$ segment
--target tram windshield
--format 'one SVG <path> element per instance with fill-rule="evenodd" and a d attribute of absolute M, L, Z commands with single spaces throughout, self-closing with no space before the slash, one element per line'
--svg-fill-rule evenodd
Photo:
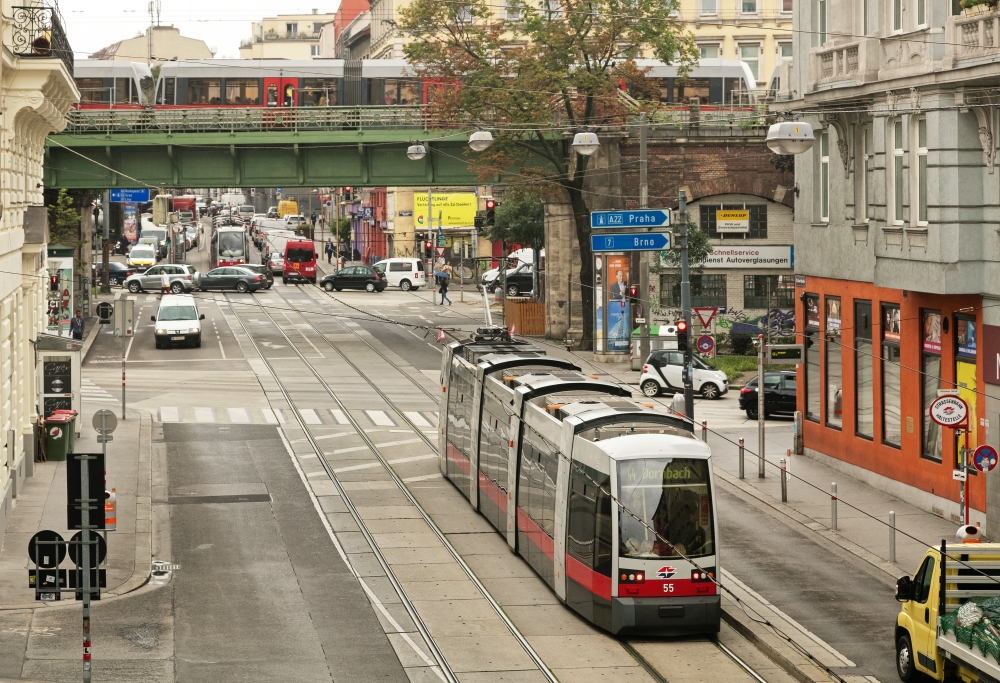
<path fill-rule="evenodd" d="M 712 506 L 707 460 L 675 458 L 651 458 L 622 461 L 618 465 L 619 499 L 624 507 L 642 521 L 636 519 L 623 510 L 620 514 L 620 557 L 640 559 L 654 559 L 664 557 L 699 557 L 714 554 L 714 543 Z"/>
<path fill-rule="evenodd" d="M 221 257 L 234 258 L 244 256 L 245 236 L 242 232 L 222 232 L 218 233 L 218 252 Z"/>

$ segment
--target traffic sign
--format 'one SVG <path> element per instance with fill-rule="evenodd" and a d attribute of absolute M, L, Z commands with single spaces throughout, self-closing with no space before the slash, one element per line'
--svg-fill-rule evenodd
<path fill-rule="evenodd" d="M 96 439 L 98 443 L 109 443 L 113 441 L 113 436 L 109 434 L 99 434 Z"/>
<path fill-rule="evenodd" d="M 117 419 L 113 411 L 106 409 L 102 409 L 95 412 L 92 419 L 92 424 L 95 430 L 99 433 L 105 433 L 110 434 L 115 431 L 117 424 Z"/>
<path fill-rule="evenodd" d="M 703 327 L 708 327 L 711 323 L 718 311 L 718 307 L 696 307 L 692 309 L 696 314 L 701 322 Z"/>
<path fill-rule="evenodd" d="M 67 550 L 65 542 L 61 535 L 54 531 L 48 530 L 42 530 L 33 535 L 29 541 L 28 548 L 29 559 L 40 568 L 48 569 L 55 568 L 65 559 Z M 36 545 L 36 541 L 42 541 Z"/>
<path fill-rule="evenodd" d="M 445 252 L 445 247 L 435 247 L 437 254 L 439 257 L 443 257 Z"/>
<path fill-rule="evenodd" d="M 968 405 L 962 398 L 952 395 L 945 395 L 937 398 L 933 401 L 929 409 L 930 416 L 933 421 L 942 426 L 953 428 L 960 426 L 965 423 L 968 415 Z"/>
<path fill-rule="evenodd" d="M 98 513 L 105 498 L 105 458 L 103 453 L 74 453 L 68 455 L 66 461 L 67 485 L 67 529 L 80 529 L 82 525 L 81 499 L 90 499 L 90 525 L 92 529 L 105 529 L 104 515 Z M 81 467 L 87 467 L 89 491 L 82 493 Z"/>
<path fill-rule="evenodd" d="M 99 318 L 99 324 L 110 324 L 114 311 L 114 307 L 112 303 L 108 302 L 101 302 L 96 306 L 96 311 Z"/>
<path fill-rule="evenodd" d="M 978 447 L 973 454 L 973 463 L 977 470 L 984 472 L 992 471 L 997 465 L 1000 460 L 997 449 L 992 446 L 984 444 Z"/>
<path fill-rule="evenodd" d="M 128 203 L 141 202 L 145 203 L 150 201 L 150 190 L 147 188 L 117 188 L 110 190 L 110 201 L 116 203 Z"/>
<path fill-rule="evenodd" d="M 670 225 L 670 208 L 658 209 L 623 210 L 615 211 L 591 211 L 591 228 L 638 227 L 664 227 Z"/>
<path fill-rule="evenodd" d="M 107 544 L 103 537 L 99 534 L 93 532 L 90 534 L 91 540 L 91 552 L 89 558 L 91 569 L 95 568 L 105 560 L 107 553 Z M 71 539 L 68 545 L 68 552 L 71 559 L 75 565 L 82 568 L 83 557 L 82 556 L 82 531 L 75 534 Z M 96 540 L 96 544 L 92 543 Z"/>
<path fill-rule="evenodd" d="M 619 233 L 617 234 L 603 234 L 591 236 L 592 246 L 592 252 L 639 251 L 659 251 L 671 249 L 671 233 Z"/>
<path fill-rule="evenodd" d="M 130 337 L 134 336 L 135 323 L 134 308 L 135 300 L 127 299 L 120 299 L 115 302 L 114 311 L 114 323 L 115 327 L 114 336 L 119 337 Z"/>
<path fill-rule="evenodd" d="M 711 354 L 715 346 L 715 342 L 714 338 L 708 335 L 701 335 L 697 341 L 697 348 L 703 355 Z"/>

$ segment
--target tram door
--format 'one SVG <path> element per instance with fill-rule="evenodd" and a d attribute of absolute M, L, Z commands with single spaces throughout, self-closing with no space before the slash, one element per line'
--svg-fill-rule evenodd
<path fill-rule="evenodd" d="M 265 103 L 267 107 L 289 107 L 296 106 L 297 102 L 298 82 L 298 78 L 285 78 L 264 78 Z"/>

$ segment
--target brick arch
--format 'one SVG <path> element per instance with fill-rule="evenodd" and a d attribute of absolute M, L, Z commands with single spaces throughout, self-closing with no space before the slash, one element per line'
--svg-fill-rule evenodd
<path fill-rule="evenodd" d="M 750 174 L 733 174 L 725 177 L 702 180 L 685 185 L 688 192 L 687 202 L 692 202 L 705 197 L 727 194 L 738 194 L 756 196 L 794 208 L 794 192 L 791 186 L 784 185 L 768 178 L 764 178 Z"/>

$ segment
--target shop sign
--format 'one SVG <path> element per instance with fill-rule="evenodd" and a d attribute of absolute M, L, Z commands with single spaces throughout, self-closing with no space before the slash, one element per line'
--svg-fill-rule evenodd
<path fill-rule="evenodd" d="M 988 325 L 984 325 L 982 331 L 982 338 L 984 354 L 983 370 L 984 382 L 995 385 L 1000 385 L 1000 326 Z"/>
<path fill-rule="evenodd" d="M 716 210 L 716 230 L 720 233 L 749 233 L 749 210 L 721 210 Z"/>
<path fill-rule="evenodd" d="M 977 324 L 975 320 L 956 318 L 956 332 L 958 351 L 959 355 L 975 357 L 977 352 Z"/>
<path fill-rule="evenodd" d="M 738 247 L 720 246 L 716 245 L 707 257 L 703 267 L 713 269 L 738 269 L 761 268 L 791 269 L 794 265 L 794 248 L 790 246 L 770 246 Z"/>
<path fill-rule="evenodd" d="M 923 311 L 923 342 L 922 347 L 924 351 L 935 353 L 941 353 L 941 314 L 937 311 Z"/>

